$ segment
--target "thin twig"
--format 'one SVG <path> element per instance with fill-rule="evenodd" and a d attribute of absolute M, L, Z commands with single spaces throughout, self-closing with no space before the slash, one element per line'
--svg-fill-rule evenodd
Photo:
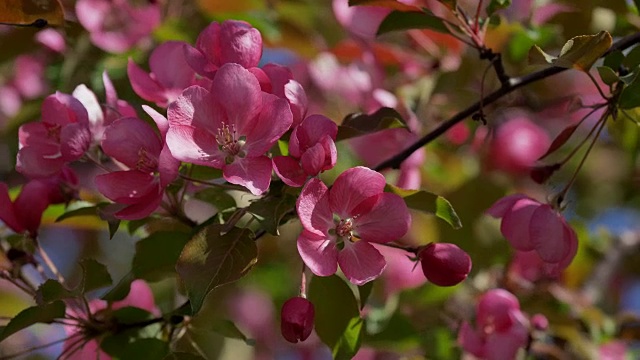
<path fill-rule="evenodd" d="M 479 111 L 481 102 L 478 101 L 455 115 L 421 138 L 399 153 L 377 165 L 374 170 L 379 171 L 390 168 L 398 169 L 401 163 L 414 153 L 417 150 L 436 139 L 456 124 L 464 120 Z M 567 70 L 566 68 L 554 67 L 549 67 L 521 77 L 511 78 L 508 84 L 500 88 L 482 99 L 482 104 L 486 106 L 495 102 L 504 96 L 520 88 L 532 83 L 539 81 Z M 603 56 L 607 55 L 612 51 L 625 49 L 639 42 L 640 42 L 640 32 L 637 32 L 614 43 L 611 47 Z"/>

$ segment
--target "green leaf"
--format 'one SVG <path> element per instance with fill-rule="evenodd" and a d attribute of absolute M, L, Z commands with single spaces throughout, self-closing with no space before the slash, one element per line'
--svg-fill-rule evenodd
<path fill-rule="evenodd" d="M 127 306 L 113 311 L 113 318 L 116 320 L 118 324 L 129 325 L 140 323 L 150 319 L 153 316 L 150 312 L 143 309 L 137 307 Z"/>
<path fill-rule="evenodd" d="M 448 200 L 441 196 L 422 190 L 410 190 L 402 189 L 390 184 L 386 184 L 385 191 L 394 193 L 402 197 L 409 208 L 433 214 L 437 217 L 445 221 L 455 229 L 458 229 L 462 227 L 461 222 L 456 212 Z"/>
<path fill-rule="evenodd" d="M 118 333 L 107 337 L 100 342 L 100 348 L 112 356 L 121 359 L 134 359 L 157 360 L 161 360 L 165 358 L 169 351 L 169 347 L 168 343 L 156 338 L 135 338 L 126 333 Z"/>
<path fill-rule="evenodd" d="M 47 279 L 43 284 L 39 286 L 36 292 L 35 299 L 37 303 L 41 305 L 47 303 L 68 298 L 74 296 L 74 294 L 57 281 L 52 279 Z"/>
<path fill-rule="evenodd" d="M 620 81 L 620 79 L 617 74 L 614 70 L 610 68 L 605 66 L 600 66 L 602 67 L 597 67 L 598 72 L 601 78 L 604 83 L 610 86 L 614 84 L 619 81 Z"/>
<path fill-rule="evenodd" d="M 19 331 L 37 323 L 50 323 L 56 319 L 62 318 L 64 317 L 66 308 L 64 302 L 57 300 L 47 304 L 30 307 L 17 314 L 6 326 L 1 329 L 0 336 L 0 342 L 4 340 L 11 335 Z"/>
<path fill-rule="evenodd" d="M 624 88 L 620 96 L 618 104 L 621 109 L 631 109 L 640 106 L 640 82 L 636 76 L 636 80 Z"/>
<path fill-rule="evenodd" d="M 82 294 L 98 289 L 110 286 L 112 283 L 112 279 L 106 267 L 102 264 L 93 259 L 83 259 L 80 263 L 83 273 L 83 277 L 80 289 L 79 289 Z"/>
<path fill-rule="evenodd" d="M 93 205 L 92 203 L 84 202 L 78 202 L 81 204 L 74 204 L 73 208 L 71 207 L 64 213 L 54 220 L 58 222 L 74 217 L 83 216 L 98 216 L 98 209 L 104 204 Z M 78 207 L 78 205 L 83 205 L 85 206 Z"/>
<path fill-rule="evenodd" d="M 344 140 L 350 138 L 364 135 L 391 128 L 406 128 L 406 123 L 400 114 L 395 109 L 383 107 L 372 114 L 355 113 L 347 116 L 339 127 L 337 137 L 337 141 Z"/>
<path fill-rule="evenodd" d="M 630 69 L 637 67 L 640 63 L 640 46 L 636 46 L 625 56 L 623 62 L 622 60 L 622 65 Z M 613 68 L 616 69 L 618 68 Z"/>
<path fill-rule="evenodd" d="M 171 353 L 164 358 L 163 360 L 207 360 L 202 357 L 198 355 L 184 352 L 174 352 L 176 353 Z"/>
<path fill-rule="evenodd" d="M 224 177 L 221 170 L 206 166 L 196 165 L 191 165 L 189 176 L 190 178 L 198 180 L 205 180 L 220 179 Z"/>
<path fill-rule="evenodd" d="M 102 300 L 111 302 L 123 300 L 128 295 L 130 291 L 130 287 L 131 283 L 135 280 L 135 277 L 130 270 L 111 290 L 109 290 L 106 294 L 102 296 Z"/>
<path fill-rule="evenodd" d="M 531 63 L 536 63 L 542 57 L 546 63 L 565 68 L 572 68 L 586 72 L 591 68 L 596 61 L 606 53 L 611 46 L 612 42 L 612 38 L 610 34 L 604 30 L 595 35 L 586 35 L 574 37 L 565 43 L 558 57 L 554 57 L 546 53 L 536 46 L 531 49 L 529 58 Z"/>
<path fill-rule="evenodd" d="M 247 338 L 237 327 L 232 321 L 223 319 L 216 319 L 212 321 L 210 330 L 219 334 L 225 337 L 234 339 L 243 340 L 246 344 L 251 345 L 255 344 L 253 340 Z"/>
<path fill-rule="evenodd" d="M 455 229 L 458 229 L 462 227 L 462 223 L 450 202 L 443 197 L 439 195 L 436 200 L 436 216 L 441 219 L 445 221 Z"/>
<path fill-rule="evenodd" d="M 387 15 L 378 28 L 377 35 L 379 35 L 394 31 L 416 29 L 428 29 L 444 33 L 450 33 L 443 20 L 425 9 L 423 12 L 413 11 L 404 11 L 394 10 L 388 15 Z"/>
<path fill-rule="evenodd" d="M 619 50 L 615 50 L 610 53 L 604 58 L 603 65 L 604 66 L 608 67 L 614 70 L 618 69 L 625 59 L 625 55 Z"/>
<path fill-rule="evenodd" d="M 360 318 L 360 310 L 353 292 L 349 286 L 337 275 L 326 277 L 313 276 L 309 288 L 309 299 L 315 306 L 315 330 L 322 341 L 331 348 L 333 354 L 350 358 L 358 351 L 360 331 L 357 335 L 353 334 L 359 328 L 357 322 Z"/>
<path fill-rule="evenodd" d="M 359 286 L 358 287 L 359 297 L 360 309 L 363 309 L 366 304 L 368 299 L 371 294 L 373 287 L 374 282 L 372 281 L 371 281 L 363 285 Z"/>
<path fill-rule="evenodd" d="M 176 275 L 175 267 L 183 248 L 189 240 L 189 235 L 183 232 L 173 231 L 158 231 L 146 238 L 141 240 L 136 243 L 136 251 L 132 263 L 132 271 L 135 278 L 155 282 Z"/>
<path fill-rule="evenodd" d="M 487 16 L 492 16 L 495 12 L 500 10 L 506 8 L 511 5 L 511 0 L 491 0 L 486 10 L 487 14 Z"/>
<path fill-rule="evenodd" d="M 97 214 L 102 220 L 107 221 L 110 235 L 110 239 L 112 239 L 119 227 L 121 220 L 115 217 L 115 213 L 124 207 L 120 204 L 108 204 L 104 206 L 100 206 L 97 210 Z"/>
<path fill-rule="evenodd" d="M 376 333 L 365 337 L 365 343 L 379 348 L 394 349 L 398 349 L 398 350 L 415 347 L 419 342 L 419 333 L 408 318 L 397 311 L 391 316 L 391 317 L 385 325 L 382 331 Z"/>
<path fill-rule="evenodd" d="M 295 213 L 294 211 L 297 197 L 284 192 L 273 194 L 270 192 L 269 196 L 251 202 L 251 203 L 247 210 L 260 224 L 267 232 L 273 235 L 279 235 L 279 227 L 286 217 L 291 218 Z"/>
<path fill-rule="evenodd" d="M 215 206 L 219 211 L 223 211 L 229 209 L 238 207 L 237 206 L 235 199 L 224 189 L 216 187 L 211 187 L 198 192 L 193 196 L 197 199 L 204 201 Z"/>
<path fill-rule="evenodd" d="M 257 248 L 251 231 L 247 229 L 234 228 L 222 235 L 223 225 L 215 224 L 205 228 L 194 236 L 185 246 L 176 265 L 176 269 L 185 286 L 194 314 L 199 311 L 207 294 L 217 287 L 237 280 L 246 274 L 257 262 Z"/>
<path fill-rule="evenodd" d="M 332 354 L 334 359 L 352 359 L 353 357 L 358 351 L 361 345 L 364 326 L 363 328 L 364 320 L 358 317 L 350 319 L 345 331 L 340 338 L 335 346 L 334 346 Z"/>

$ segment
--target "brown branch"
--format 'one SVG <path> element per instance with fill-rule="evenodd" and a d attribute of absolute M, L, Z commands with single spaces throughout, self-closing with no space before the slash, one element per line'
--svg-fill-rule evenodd
<path fill-rule="evenodd" d="M 401 163 L 409 157 L 414 152 L 442 135 L 453 126 L 471 116 L 479 111 L 482 103 L 483 106 L 492 104 L 504 96 L 514 91 L 519 88 L 565 71 L 568 68 L 552 67 L 548 67 L 536 72 L 520 77 L 510 78 L 509 81 L 500 88 L 455 115 L 421 138 L 404 150 L 376 166 L 374 170 L 379 171 L 390 168 L 398 169 Z M 631 46 L 640 42 L 640 31 L 616 41 L 607 52 L 603 56 L 617 50 L 623 50 Z"/>

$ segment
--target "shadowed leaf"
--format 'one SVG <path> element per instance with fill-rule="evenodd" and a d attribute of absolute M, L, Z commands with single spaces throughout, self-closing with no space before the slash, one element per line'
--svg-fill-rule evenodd
<path fill-rule="evenodd" d="M 53 320 L 64 317 L 66 308 L 64 303 L 60 300 L 58 300 L 51 303 L 42 305 L 34 306 L 26 309 L 17 314 L 4 328 L 1 328 L 0 337 L 0 342 L 4 340 L 11 335 L 21 330 L 37 323 L 51 323 Z"/>

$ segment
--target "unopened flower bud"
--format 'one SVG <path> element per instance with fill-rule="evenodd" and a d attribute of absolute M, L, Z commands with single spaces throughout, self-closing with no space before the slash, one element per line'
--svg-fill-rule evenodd
<path fill-rule="evenodd" d="M 281 331 L 284 338 L 291 343 L 295 343 L 306 340 L 309 336 L 314 326 L 314 317 L 315 313 L 313 304 L 307 299 L 300 297 L 296 297 L 288 300 L 283 305 L 281 313 Z"/>
<path fill-rule="evenodd" d="M 548 328 L 549 324 L 548 320 L 544 315 L 540 314 L 536 314 L 531 317 L 530 321 L 534 329 L 540 331 L 546 331 Z"/>
<path fill-rule="evenodd" d="M 468 254 L 457 246 L 449 243 L 434 243 L 422 250 L 419 254 L 423 272 L 426 278 L 435 285 L 442 286 L 453 286 L 466 279 L 472 267 L 472 263 Z"/>

